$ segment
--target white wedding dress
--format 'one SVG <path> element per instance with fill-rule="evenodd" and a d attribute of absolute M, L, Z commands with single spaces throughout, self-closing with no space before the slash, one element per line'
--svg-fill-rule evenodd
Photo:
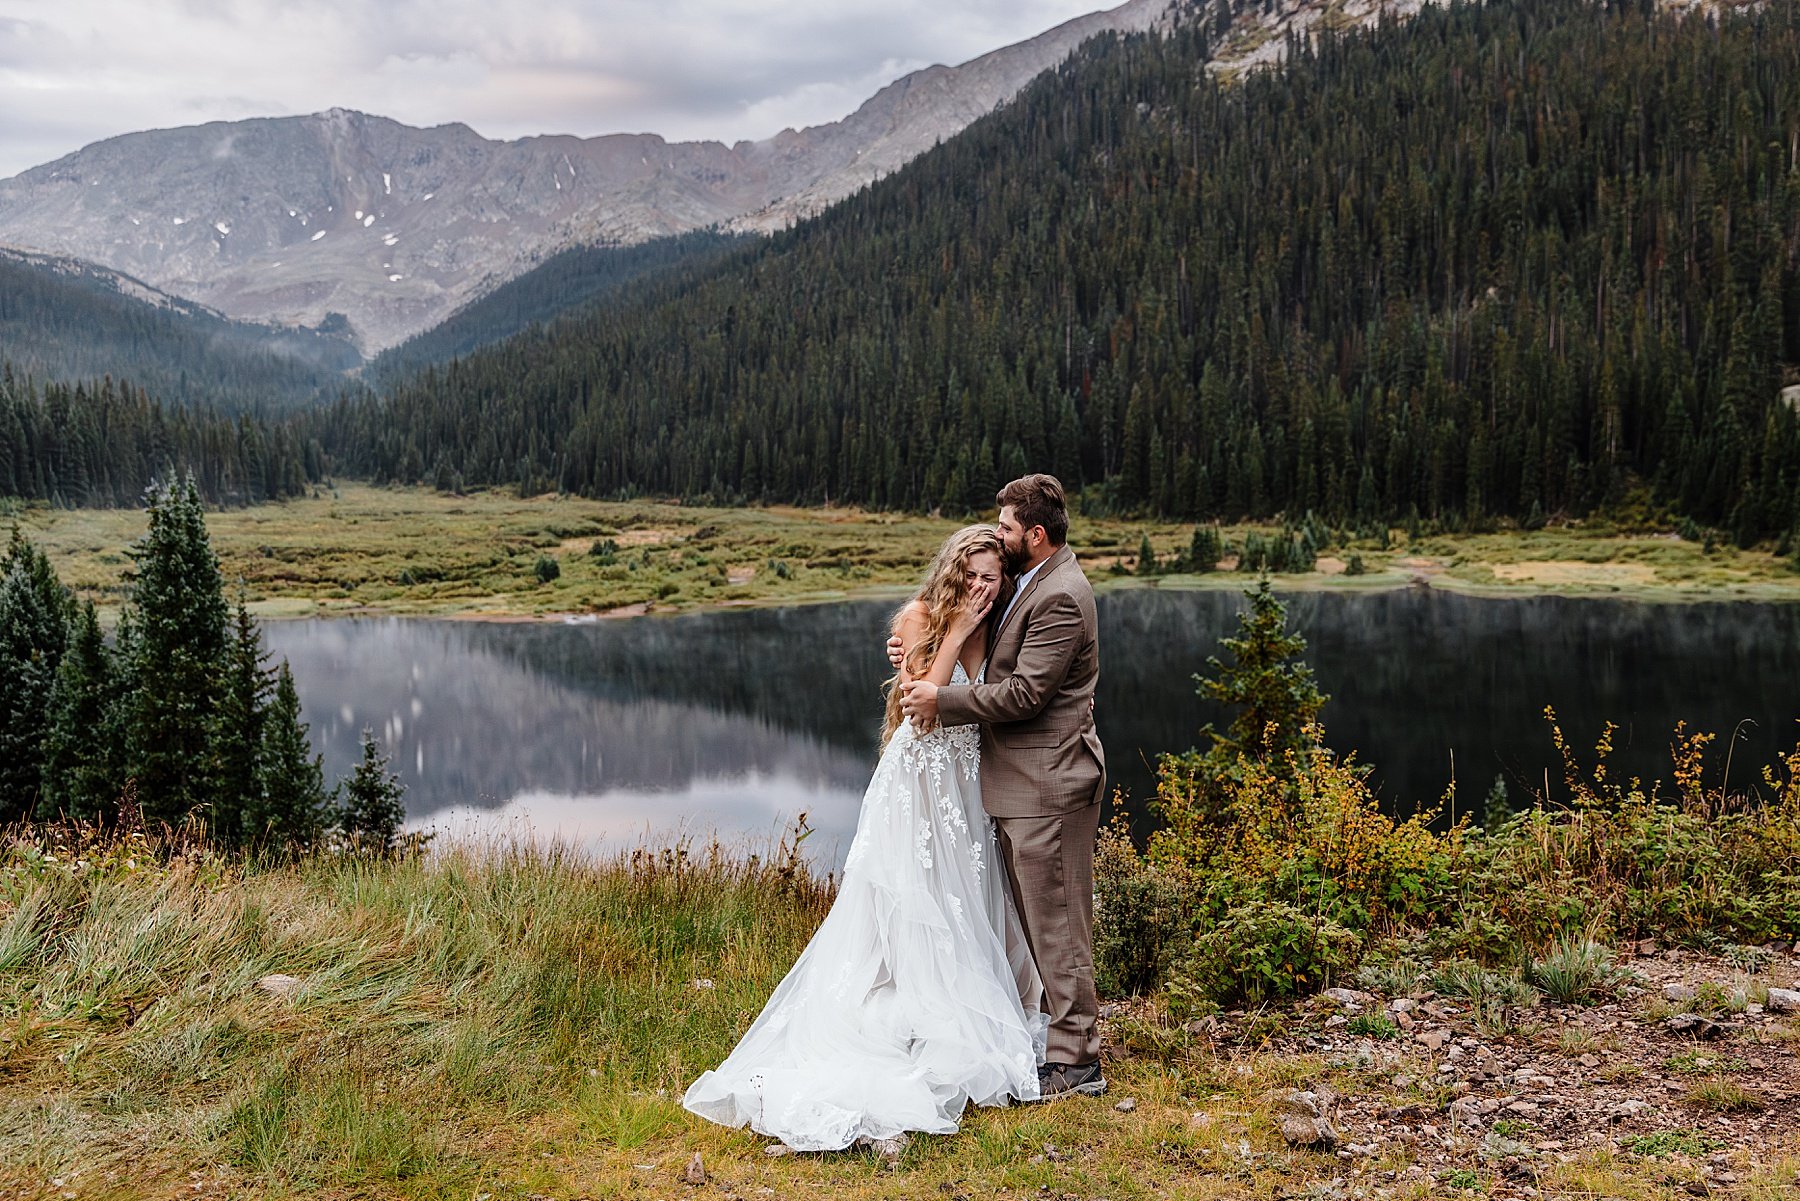
<path fill-rule="evenodd" d="M 682 1103 L 701 1117 L 730 1127 L 749 1127 L 801 1151 L 837 1150 L 863 1140 L 890 1139 L 904 1131 L 954 1133 L 966 1104 L 993 1105 L 1036 1099 L 1048 1018 L 1036 1011 L 1041 987 L 1017 917 L 979 787 L 979 726 L 941 727 L 918 737 L 909 718 L 890 739 L 868 786 L 836 900 L 811 941 L 727 1060 L 692 1083 Z M 951 682 L 969 682 L 959 663 Z"/>

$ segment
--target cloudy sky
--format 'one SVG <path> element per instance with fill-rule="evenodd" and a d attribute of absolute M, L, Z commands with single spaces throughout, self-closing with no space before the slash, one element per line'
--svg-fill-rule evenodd
<path fill-rule="evenodd" d="M 885 83 L 932 62 L 955 64 L 1121 0 L 0 0 L 0 178 L 119 133 L 222 119 L 307 113 L 343 105 L 421 126 L 461 120 L 488 137 L 649 131 L 674 139 L 767 137 L 783 128 L 839 119 Z"/>

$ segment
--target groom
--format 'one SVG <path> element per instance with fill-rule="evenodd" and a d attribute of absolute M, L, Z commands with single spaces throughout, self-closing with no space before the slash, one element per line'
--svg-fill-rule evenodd
<path fill-rule="evenodd" d="M 1050 1021 L 1047 1060 L 1039 1071 L 1042 1098 L 1104 1094 L 1107 1085 L 1100 1068 L 1092 947 L 1094 849 L 1105 782 L 1104 754 L 1090 715 L 1098 668 L 1096 613 L 1092 590 L 1066 543 L 1068 519 L 1062 486 L 1052 475 L 1036 474 L 1014 480 L 998 492 L 999 527 L 1014 588 L 997 600 L 984 683 L 941 686 L 920 680 L 905 686 L 902 708 L 917 723 L 982 724 L 981 789 L 985 808 L 994 821 L 1018 911 L 1044 986 Z"/>

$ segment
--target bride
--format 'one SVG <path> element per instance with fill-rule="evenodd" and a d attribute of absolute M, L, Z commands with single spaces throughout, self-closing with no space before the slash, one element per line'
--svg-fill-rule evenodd
<path fill-rule="evenodd" d="M 899 686 L 916 678 L 946 684 L 979 680 L 987 648 L 986 617 L 1002 585 L 1002 544 L 995 528 L 978 524 L 958 531 L 940 549 L 922 587 L 895 619 L 904 662 L 889 690 L 883 751 L 865 795 L 836 901 L 809 944 L 725 1062 L 695 1080 L 682 1103 L 701 1118 L 770 1135 L 798 1151 L 823 1151 L 896 1138 L 903 1132 L 952 1133 L 968 1101 L 990 1106 L 1037 1099 L 1047 1020 L 1037 1009 L 1040 987 L 981 800 L 979 726 L 918 729 L 900 713 Z"/>

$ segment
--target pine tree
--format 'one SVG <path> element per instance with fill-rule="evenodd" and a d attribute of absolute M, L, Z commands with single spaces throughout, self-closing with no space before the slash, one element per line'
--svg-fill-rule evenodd
<path fill-rule="evenodd" d="M 242 837 L 247 845 L 296 850 L 315 844 L 324 830 L 330 802 L 324 787 L 322 757 L 312 755 L 307 724 L 301 720 L 301 708 L 288 663 L 284 660 L 277 671 L 274 699 L 267 710 L 262 745 L 262 782 L 253 803 L 243 808 Z"/>
<path fill-rule="evenodd" d="M 50 694 L 42 767 L 42 788 L 37 815 L 42 821 L 63 817 L 91 820 L 107 819 L 113 815 L 123 786 L 119 733 L 121 719 L 119 678 L 91 601 L 82 606 Z"/>
<path fill-rule="evenodd" d="M 0 581 L 0 821 L 11 822 L 31 816 L 37 810 L 42 776 L 43 744 L 47 726 L 47 710 L 66 633 L 59 606 L 49 603 L 24 556 L 9 556 Z"/>
<path fill-rule="evenodd" d="M 1194 572 L 1205 573 L 1214 571 L 1222 554 L 1221 540 L 1216 527 L 1205 523 L 1196 526 L 1193 533 L 1188 556 L 1188 569 Z"/>
<path fill-rule="evenodd" d="M 224 846 L 241 846 L 245 840 L 244 813 L 262 811 L 262 755 L 269 697 L 272 687 L 260 631 L 241 598 L 236 606 L 233 637 L 222 678 L 212 734 L 212 777 L 209 790 L 213 798 L 209 822 L 210 834 Z"/>
<path fill-rule="evenodd" d="M 1219 749 L 1256 758 L 1277 757 L 1286 750 L 1308 745 L 1308 728 L 1313 726 L 1328 698 L 1317 687 L 1311 668 L 1301 658 L 1306 646 L 1304 638 L 1286 630 L 1286 608 L 1275 596 L 1266 576 L 1247 592 L 1251 608 L 1239 616 L 1238 637 L 1221 639 L 1235 661 L 1228 665 L 1215 656 L 1207 660 L 1213 676 L 1196 676 L 1200 694 L 1211 701 L 1241 709 L 1225 735 L 1208 726 L 1204 730 Z"/>
<path fill-rule="evenodd" d="M 227 610 L 218 563 L 210 544 L 197 487 L 190 473 L 183 484 L 161 483 L 148 496 L 149 530 L 128 552 L 136 565 L 131 580 L 135 635 L 126 745 L 139 803 L 146 819 L 176 822 L 211 802 L 212 734 L 217 704 L 215 690 L 224 661 Z"/>
<path fill-rule="evenodd" d="M 387 772 L 388 759 L 369 728 L 362 731 L 361 758 L 352 775 L 340 784 L 341 802 L 337 811 L 337 825 L 351 844 L 358 849 L 385 855 L 392 854 L 398 847 L 405 814 L 402 798 L 405 790 L 398 776 Z"/>
<path fill-rule="evenodd" d="M 1142 538 L 1138 552 L 1136 568 L 1136 573 L 1141 576 L 1150 576 L 1155 574 L 1157 570 L 1157 562 L 1153 547 L 1147 533 Z"/>

